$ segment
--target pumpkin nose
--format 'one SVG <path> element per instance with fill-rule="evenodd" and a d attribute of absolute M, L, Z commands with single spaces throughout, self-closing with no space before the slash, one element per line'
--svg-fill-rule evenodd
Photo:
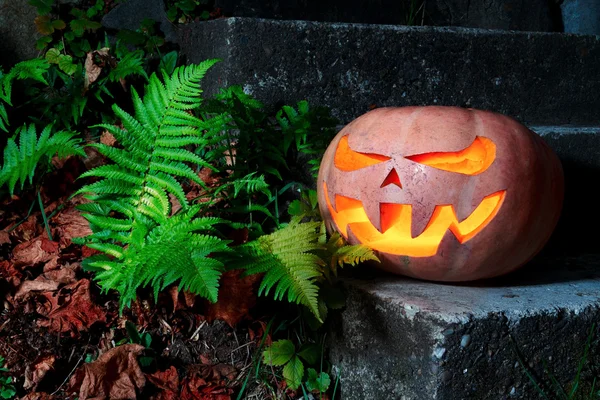
<path fill-rule="evenodd" d="M 380 187 L 382 188 L 391 184 L 393 184 L 399 187 L 399 188 L 403 188 L 398 174 L 395 168 L 392 168 L 383 182 Z"/>

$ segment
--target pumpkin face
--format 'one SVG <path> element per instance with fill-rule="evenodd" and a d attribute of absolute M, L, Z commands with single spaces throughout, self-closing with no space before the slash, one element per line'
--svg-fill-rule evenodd
<path fill-rule="evenodd" d="M 563 194 L 563 177 L 560 161 L 539 137 L 511 118 L 490 112 L 452 107 L 405 107 L 376 109 L 356 119 L 339 132 L 325 153 L 319 173 L 318 188 L 320 210 L 330 230 L 335 229 L 353 244 L 362 243 L 374 249 L 382 262 L 381 267 L 392 272 L 425 279 L 444 281 L 464 281 L 492 277 L 509 272 L 527 261 L 540 250 L 549 237 L 559 217 Z"/>

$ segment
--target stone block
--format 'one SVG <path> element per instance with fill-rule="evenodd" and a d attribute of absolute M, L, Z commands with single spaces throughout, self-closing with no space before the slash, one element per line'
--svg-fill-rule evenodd
<path fill-rule="evenodd" d="M 0 38 L 3 38 L 0 42 L 0 66 L 4 67 L 6 71 L 16 63 L 27 59 L 34 58 L 38 55 L 38 51 L 35 47 L 36 41 L 41 35 L 37 31 L 34 21 L 37 15 L 36 8 L 28 4 L 28 0 L 0 0 Z"/>
<path fill-rule="evenodd" d="M 553 399 L 556 392 L 550 382 L 550 373 L 565 387 L 573 382 L 593 323 L 600 317 L 600 255 L 579 256 L 570 258 L 540 257 L 527 267 L 505 277 L 487 282 L 464 285 L 436 284 L 364 271 L 359 278 L 346 279 L 345 283 L 349 293 L 346 310 L 333 317 L 329 343 L 331 347 L 330 359 L 340 380 L 340 398 L 345 400 L 380 399 L 420 400 L 425 399 L 451 400 L 466 399 L 533 399 L 542 398 L 522 367 L 521 362 Z M 600 360 L 599 331 L 597 326 L 580 383 L 582 393 L 589 393 Z"/>
<path fill-rule="evenodd" d="M 375 106 L 437 105 L 453 105 L 492 110 L 512 116 L 528 124 L 560 125 L 565 124 L 594 125 L 600 122 L 600 80 L 597 72 L 600 68 L 600 37 L 559 34 L 451 28 L 416 27 L 266 20 L 246 18 L 230 18 L 183 25 L 179 31 L 179 42 L 189 62 L 199 62 L 209 58 L 221 58 L 223 62 L 215 66 L 203 83 L 208 95 L 226 85 L 239 84 L 248 92 L 269 104 L 291 103 L 307 98 L 312 104 L 327 106 L 345 124 Z"/>
<path fill-rule="evenodd" d="M 237 17 L 248 17 L 278 19 L 383 24 L 452 26 L 533 31 L 553 31 L 558 27 L 554 25 L 552 9 L 546 0 L 496 0 L 486 1 L 454 0 L 331 0 L 312 1 L 274 0 L 267 2 L 260 0 L 215 0 L 215 7 L 221 8 L 225 14 Z"/>

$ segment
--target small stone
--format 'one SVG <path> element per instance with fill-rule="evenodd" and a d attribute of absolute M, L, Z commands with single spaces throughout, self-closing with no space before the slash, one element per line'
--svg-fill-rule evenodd
<path fill-rule="evenodd" d="M 447 329 L 442 332 L 442 335 L 447 336 L 449 336 L 453 334 L 454 333 L 454 329 L 450 328 Z"/>
<path fill-rule="evenodd" d="M 461 339 L 461 343 L 460 344 L 462 348 L 464 348 L 468 346 L 471 340 L 471 336 L 467 334 L 465 335 L 463 335 Z"/>
<path fill-rule="evenodd" d="M 510 395 L 513 396 L 516 394 L 516 388 L 514 387 L 513 386 L 510 392 Z"/>
<path fill-rule="evenodd" d="M 442 379 L 445 383 L 449 382 L 452 378 L 452 373 L 449 371 L 444 371 L 442 375 Z"/>
<path fill-rule="evenodd" d="M 446 349 L 442 347 L 438 347 L 434 350 L 433 354 L 436 358 L 441 359 L 445 353 L 446 351 Z"/>

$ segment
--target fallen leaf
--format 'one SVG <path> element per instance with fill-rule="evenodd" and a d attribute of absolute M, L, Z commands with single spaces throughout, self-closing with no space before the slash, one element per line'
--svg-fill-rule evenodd
<path fill-rule="evenodd" d="M 11 243 L 10 237 L 9 233 L 3 230 L 1 231 L 0 232 L 0 245 Z"/>
<path fill-rule="evenodd" d="M 34 390 L 44 377 L 48 371 L 52 369 L 57 358 L 53 355 L 47 355 L 37 359 L 33 364 L 26 367 L 25 374 L 25 381 L 23 387 L 27 390 L 33 388 Z"/>
<path fill-rule="evenodd" d="M 113 134 L 107 131 L 103 131 L 100 138 L 100 142 L 108 146 L 114 147 L 116 143 L 116 139 Z"/>
<path fill-rule="evenodd" d="M 153 385 L 162 390 L 155 398 L 155 400 L 175 400 L 179 399 L 179 394 L 180 390 L 178 373 L 175 367 L 171 366 L 170 368 L 164 371 L 158 371 L 152 374 L 146 374 L 146 377 Z"/>
<path fill-rule="evenodd" d="M 14 287 L 18 287 L 21 283 L 23 275 L 20 270 L 16 269 L 14 263 L 5 260 L 0 262 L 0 278 L 5 279 L 10 285 Z"/>
<path fill-rule="evenodd" d="M 232 327 L 242 320 L 248 318 L 250 310 L 255 306 L 257 300 L 256 289 L 256 283 L 262 278 L 258 274 L 242 277 L 242 270 L 233 270 L 223 273 L 220 282 L 220 287 L 227 288 L 227 290 L 220 290 L 217 303 L 212 303 L 206 302 L 206 310 L 205 314 L 208 322 L 218 319 L 224 320 Z"/>
<path fill-rule="evenodd" d="M 37 223 L 37 214 L 33 214 L 28 217 L 26 221 L 17 226 L 14 230 L 12 234 L 22 241 L 28 241 L 42 233 L 44 228 Z"/>
<path fill-rule="evenodd" d="M 79 399 L 115 399 L 137 399 L 137 392 L 146 384 L 146 379 L 138 364 L 137 357 L 145 348 L 138 344 L 126 344 L 114 348 L 103 354 L 96 361 L 82 365 L 70 379 L 68 392 L 73 393 L 78 393 Z"/>
<path fill-rule="evenodd" d="M 56 399 L 56 397 L 44 392 L 34 392 L 29 394 L 19 399 L 22 400 L 52 400 Z"/>
<path fill-rule="evenodd" d="M 94 56 L 93 52 L 88 52 L 86 55 L 86 59 L 84 64 L 85 74 L 84 86 L 84 90 L 87 90 L 90 84 L 94 83 L 98 78 L 102 72 L 102 68 L 94 63 Z"/>
<path fill-rule="evenodd" d="M 33 280 L 28 280 L 23 282 L 15 294 L 14 299 L 19 300 L 26 298 L 34 292 L 51 292 L 57 290 L 61 284 L 69 284 L 76 281 L 75 270 L 80 266 L 77 264 L 69 264 L 57 269 L 47 271 Z"/>
<path fill-rule="evenodd" d="M 62 266 L 58 266 L 58 268 L 45 271 L 41 276 L 35 279 L 44 279 L 54 281 L 60 284 L 68 284 L 72 283 L 76 281 L 76 271 L 81 268 L 79 263 L 74 263 L 70 264 L 68 263 Z M 46 263 L 45 269 L 48 265 Z"/>
<path fill-rule="evenodd" d="M 13 260 L 17 266 L 31 266 L 43 262 L 47 262 L 58 255 L 59 243 L 49 240 L 45 235 L 41 235 L 15 246 L 13 250 Z"/>
<path fill-rule="evenodd" d="M 93 324 L 97 322 L 106 322 L 106 315 L 103 309 L 96 305 L 92 300 L 89 293 L 90 281 L 86 278 L 79 281 L 63 287 L 55 292 L 45 292 L 39 297 L 36 311 L 46 319 L 38 319 L 38 326 L 47 327 L 51 331 L 64 333 L 69 332 L 74 336 L 81 331 L 87 330 Z"/>
<path fill-rule="evenodd" d="M 52 292 L 58 289 L 59 283 L 54 281 L 42 279 L 38 281 L 36 277 L 36 280 L 30 281 L 24 281 L 19 288 L 15 294 L 14 299 L 16 300 L 20 300 L 32 294 L 32 292 L 46 292 L 50 291 Z"/>
<path fill-rule="evenodd" d="M 93 233 L 89 226 L 88 221 L 83 217 L 79 211 L 72 206 L 71 208 L 64 210 L 54 217 L 52 221 L 57 225 L 57 229 L 60 236 L 60 246 L 63 248 L 69 246 L 72 242 L 72 238 L 88 236 Z"/>
<path fill-rule="evenodd" d="M 190 378 L 186 378 L 182 383 L 182 388 L 180 398 L 182 400 L 231 400 L 232 389 L 225 387 L 222 383 L 208 382 L 199 377 L 194 377 Z"/>

